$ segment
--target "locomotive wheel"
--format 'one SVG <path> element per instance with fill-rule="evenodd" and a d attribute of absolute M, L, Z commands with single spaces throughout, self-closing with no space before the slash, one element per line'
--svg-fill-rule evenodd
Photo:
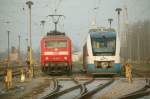
<path fill-rule="evenodd" d="M 43 67 L 42 66 L 41 69 L 43 73 L 44 71 Z"/>
<path fill-rule="evenodd" d="M 69 66 L 71 72 L 72 70 L 72 66 L 73 65 Z"/>
<path fill-rule="evenodd" d="M 45 68 L 43 66 L 42 68 L 42 72 L 45 72 Z"/>
<path fill-rule="evenodd" d="M 71 75 L 72 68 L 69 66 L 70 67 L 66 67 L 66 73 L 67 75 Z"/>

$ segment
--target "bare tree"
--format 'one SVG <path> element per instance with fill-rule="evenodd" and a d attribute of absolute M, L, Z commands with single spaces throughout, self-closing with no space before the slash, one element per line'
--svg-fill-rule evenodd
<path fill-rule="evenodd" d="M 149 45 L 150 39 L 150 20 L 144 20 L 146 21 L 137 22 L 133 24 L 129 24 L 129 30 L 126 31 L 128 31 L 127 33 L 127 37 L 126 41 L 125 41 L 127 45 L 127 49 L 125 50 L 121 50 L 123 54 L 123 57 L 130 59 L 133 61 L 136 61 L 141 63 L 142 61 L 142 63 L 145 62 L 149 63 L 150 61 L 150 43 Z"/>

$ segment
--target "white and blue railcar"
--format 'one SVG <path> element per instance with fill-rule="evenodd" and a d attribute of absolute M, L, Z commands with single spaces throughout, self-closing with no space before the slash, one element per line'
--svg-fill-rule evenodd
<path fill-rule="evenodd" d="M 85 44 L 83 48 L 83 68 L 87 73 L 98 74 L 114 74 L 119 73 L 121 72 L 120 55 L 119 56 L 120 51 L 120 47 L 116 32 L 112 29 L 96 28 L 98 29 L 92 29 L 90 30 Z"/>

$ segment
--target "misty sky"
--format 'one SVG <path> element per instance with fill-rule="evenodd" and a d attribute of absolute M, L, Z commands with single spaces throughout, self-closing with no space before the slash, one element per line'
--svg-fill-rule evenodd
<path fill-rule="evenodd" d="M 35 3 L 32 7 L 32 34 L 33 50 L 35 50 L 39 49 L 39 45 L 41 33 L 45 34 L 49 31 L 54 29 L 51 17 L 46 17 L 51 14 L 54 14 L 54 9 L 57 8 L 58 14 L 62 14 L 66 16 L 67 17 L 61 19 L 59 24 L 58 26 L 58 30 L 66 32 L 67 35 L 73 40 L 73 44 L 78 47 L 82 47 L 83 42 L 87 35 L 89 27 L 90 27 L 93 16 L 96 16 L 97 23 L 99 26 L 103 26 L 108 27 L 108 23 L 107 19 L 109 18 L 113 18 L 114 20 L 112 24 L 112 27 L 116 28 L 117 26 L 117 15 L 115 11 L 115 8 L 119 7 L 123 8 L 125 4 L 126 5 L 128 9 L 128 15 L 129 23 L 133 23 L 138 21 L 142 21 L 148 19 L 150 19 L 150 10 L 149 12 L 150 4 L 150 0 L 31 0 Z M 9 29 L 10 33 L 10 41 L 11 39 L 10 45 L 13 46 L 17 47 L 18 45 L 18 34 L 22 35 L 21 36 L 21 49 L 24 50 L 26 49 L 26 40 L 28 32 L 28 9 L 25 3 L 27 1 L 25 0 L 0 0 L 0 52 L 6 51 L 7 47 L 7 32 Z M 46 23 L 44 27 L 43 29 L 40 21 L 45 19 Z M 99 8 L 95 11 L 94 8 Z M 123 17 L 123 14 L 120 16 Z"/>

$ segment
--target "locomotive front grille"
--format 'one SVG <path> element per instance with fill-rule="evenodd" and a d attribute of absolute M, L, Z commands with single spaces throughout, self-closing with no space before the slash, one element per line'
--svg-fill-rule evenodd
<path fill-rule="evenodd" d="M 68 63 L 66 62 L 46 62 L 45 66 L 52 67 L 63 67 L 68 65 Z"/>

